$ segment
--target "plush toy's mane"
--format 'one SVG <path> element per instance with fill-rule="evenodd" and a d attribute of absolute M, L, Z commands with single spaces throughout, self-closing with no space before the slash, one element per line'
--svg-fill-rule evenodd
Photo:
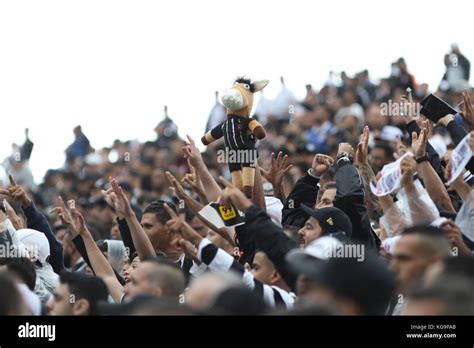
<path fill-rule="evenodd" d="M 245 77 L 237 77 L 234 82 L 245 84 L 247 84 L 250 86 L 250 90 L 253 94 L 255 91 L 255 86 L 251 81 L 251 80 Z"/>

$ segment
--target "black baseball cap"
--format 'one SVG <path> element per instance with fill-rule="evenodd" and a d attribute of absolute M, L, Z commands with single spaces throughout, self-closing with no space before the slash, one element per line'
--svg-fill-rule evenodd
<path fill-rule="evenodd" d="M 383 315 L 396 287 L 396 282 L 394 274 L 389 270 L 388 265 L 384 262 L 373 252 L 367 251 L 363 262 L 354 257 L 344 258 L 331 258 L 326 261 L 322 260 L 317 260 L 304 270 L 300 274 L 305 276 L 315 283 L 328 289 L 334 294 L 339 297 L 351 300 L 359 305 L 364 315 Z"/>
<path fill-rule="evenodd" d="M 334 207 L 330 207 L 318 209 L 314 209 L 307 206 L 301 203 L 301 209 L 308 215 L 317 219 L 320 224 L 328 233 L 332 233 L 343 232 L 350 238 L 352 234 L 352 224 L 349 218 L 343 211 L 339 209 Z"/>

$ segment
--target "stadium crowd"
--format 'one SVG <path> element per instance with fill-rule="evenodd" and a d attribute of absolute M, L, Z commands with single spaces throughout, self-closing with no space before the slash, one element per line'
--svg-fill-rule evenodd
<path fill-rule="evenodd" d="M 435 94 L 457 109 L 457 113 L 444 115 L 435 122 L 413 111 L 430 92 L 429 86 L 418 82 L 402 57 L 393 63 L 391 75 L 374 83 L 366 70 L 351 76 L 333 73 L 319 91 L 307 84 L 305 100 L 298 100 L 281 79 L 282 90 L 273 101 L 262 95 L 253 114 L 266 129 L 266 137 L 257 143 L 259 156 L 252 199 L 231 184 L 228 164 L 217 155 L 226 148 L 223 142 L 212 143 L 201 153 L 193 139 L 180 137 L 177 126 L 168 115 L 155 128 L 157 139 L 143 143 L 116 140 L 110 148 L 94 149 L 80 126 L 74 128 L 75 140 L 67 149 L 64 167 L 48 171 L 39 186 L 34 182 L 28 163 L 34 147 L 27 130 L 25 143 L 14 146 L 12 153 L 2 164 L 5 173 L 0 189 L 0 315 L 191 315 L 195 314 L 250 315 L 274 314 L 281 315 L 474 315 L 474 176 L 474 158 L 454 175 L 452 152 L 470 134 L 468 150 L 474 153 L 474 115 L 469 84 L 470 63 L 455 44 L 445 57 L 446 71 Z M 198 213 L 211 202 L 234 207 L 244 214 L 244 224 L 219 229 Z M 381 196 L 370 187 L 383 178 L 384 166 L 394 163 L 400 166 L 399 188 Z M 203 133 L 226 120 L 226 109 L 216 100 Z"/>

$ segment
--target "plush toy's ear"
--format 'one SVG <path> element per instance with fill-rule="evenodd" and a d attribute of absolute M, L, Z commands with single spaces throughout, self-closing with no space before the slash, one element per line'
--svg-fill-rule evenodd
<path fill-rule="evenodd" d="M 270 80 L 260 80 L 253 82 L 253 83 L 255 87 L 255 92 L 261 91 L 262 90 L 268 85 L 269 81 Z"/>

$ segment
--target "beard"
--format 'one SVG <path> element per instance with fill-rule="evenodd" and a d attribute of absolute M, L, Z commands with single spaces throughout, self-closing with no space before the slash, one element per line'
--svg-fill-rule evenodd
<path fill-rule="evenodd" d="M 63 255 L 64 264 L 66 268 L 71 268 L 72 265 L 70 264 L 72 263 L 71 256 L 68 254 L 64 254 L 66 255 Z"/>

